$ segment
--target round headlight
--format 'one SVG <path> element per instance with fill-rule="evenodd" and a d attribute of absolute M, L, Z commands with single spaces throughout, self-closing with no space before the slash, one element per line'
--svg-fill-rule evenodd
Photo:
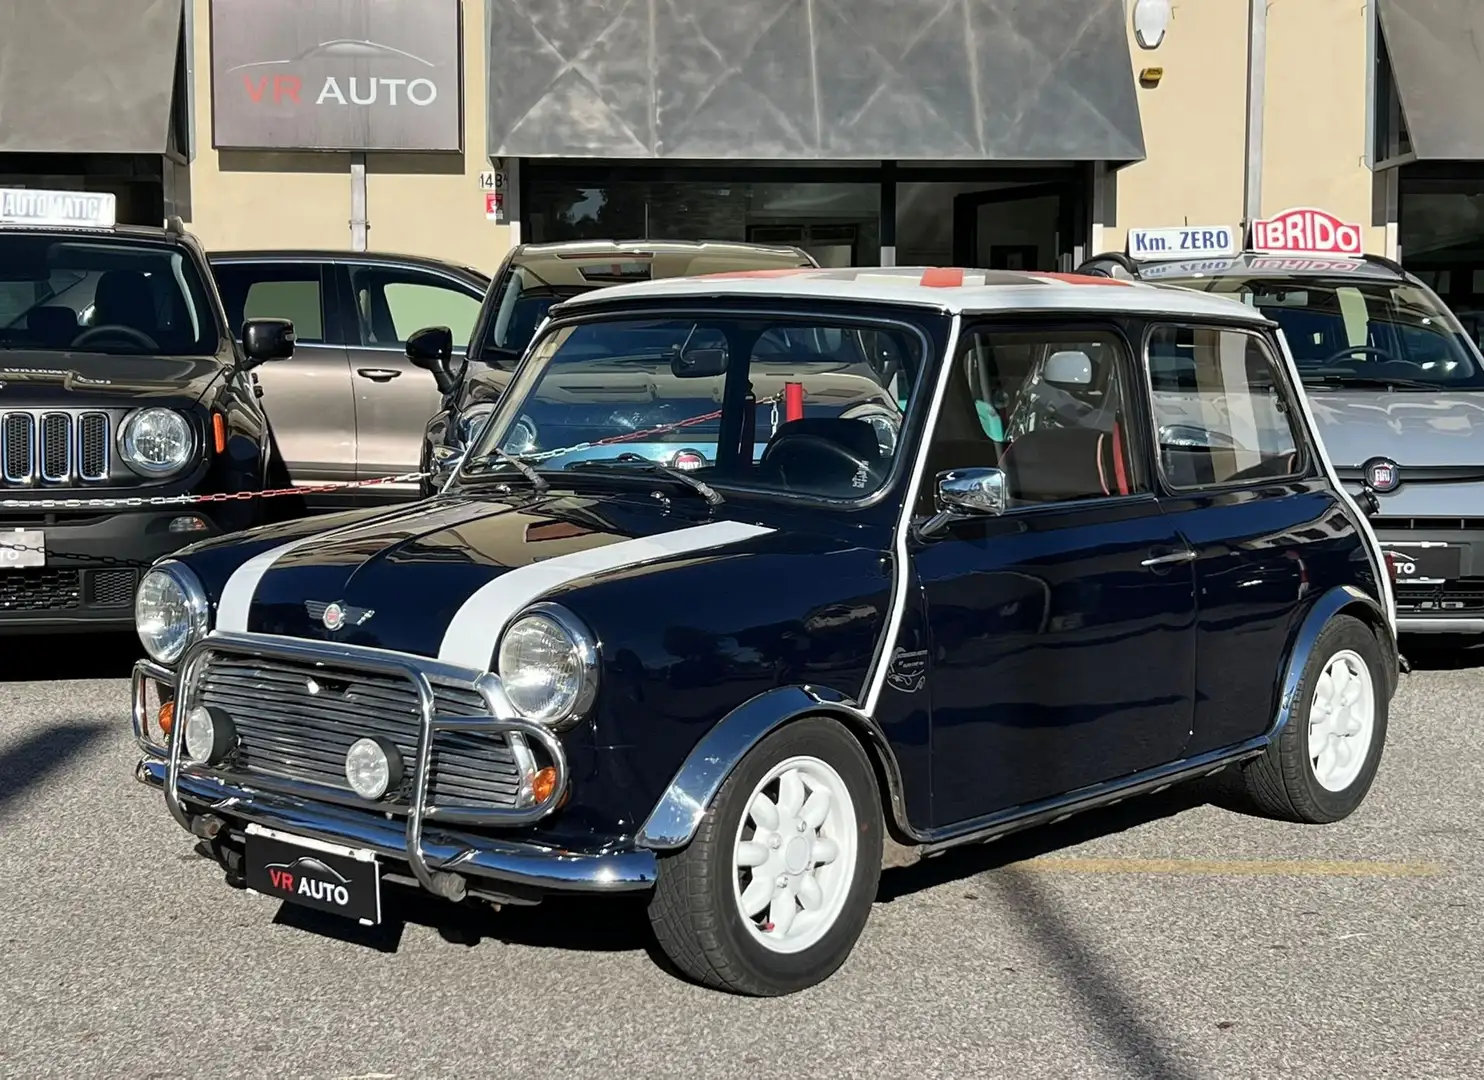
<path fill-rule="evenodd" d="M 350 748 L 346 757 L 345 772 L 349 785 L 356 794 L 367 800 L 378 800 L 390 789 L 400 785 L 402 777 L 401 755 L 394 746 L 384 740 L 369 737 L 358 739 Z"/>
<path fill-rule="evenodd" d="M 145 574 L 136 594 L 135 612 L 136 630 L 144 647 L 152 659 L 163 664 L 173 664 L 190 645 L 206 634 L 208 621 L 208 602 L 200 583 L 193 572 L 178 562 L 168 561 L 156 565 Z"/>
<path fill-rule="evenodd" d="M 518 713 L 524 717 L 556 728 L 580 719 L 595 697 L 597 678 L 596 646 L 587 630 L 567 611 L 554 605 L 538 605 L 512 623 L 501 640 L 496 664 L 506 698 Z"/>
<path fill-rule="evenodd" d="M 537 449 L 538 443 L 536 427 L 529 417 L 521 416 L 507 431 L 502 449 L 509 453 L 517 456 L 527 454 Z"/>
<path fill-rule="evenodd" d="M 844 411 L 841 415 L 841 419 L 860 419 L 870 424 L 876 436 L 881 455 L 889 458 L 895 453 L 901 421 L 901 414 L 885 406 L 874 403 L 868 403 Z"/>
<path fill-rule="evenodd" d="M 169 408 L 151 407 L 133 414 L 126 422 L 120 435 L 121 455 L 128 465 L 148 475 L 161 475 L 177 471 L 189 462 L 195 444 L 190 425 L 183 415 Z"/>
<path fill-rule="evenodd" d="M 481 433 L 494 411 L 494 404 L 479 404 L 468 407 L 460 415 L 458 421 L 458 436 L 461 444 L 466 447 L 471 446 Z"/>

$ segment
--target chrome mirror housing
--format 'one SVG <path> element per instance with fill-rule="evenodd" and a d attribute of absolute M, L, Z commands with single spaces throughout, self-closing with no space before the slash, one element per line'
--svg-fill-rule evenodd
<path fill-rule="evenodd" d="M 1003 471 L 995 468 L 969 468 L 940 472 L 936 479 L 936 513 L 916 528 L 919 538 L 927 540 L 942 532 L 951 522 L 974 518 L 999 516 L 1006 509 L 1006 478 Z"/>

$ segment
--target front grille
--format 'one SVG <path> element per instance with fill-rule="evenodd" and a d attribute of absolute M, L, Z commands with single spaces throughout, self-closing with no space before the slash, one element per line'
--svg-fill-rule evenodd
<path fill-rule="evenodd" d="M 131 569 L 96 570 L 90 573 L 89 602 L 91 606 L 103 608 L 127 608 L 133 605 L 138 579 L 138 571 Z"/>
<path fill-rule="evenodd" d="M 1396 530 L 1414 531 L 1418 530 L 1433 531 L 1455 531 L 1484 530 L 1484 518 L 1472 517 L 1375 517 L 1370 520 L 1374 529 L 1386 531 Z"/>
<path fill-rule="evenodd" d="M 0 418 L 0 460 L 3 464 L 3 479 L 10 486 L 59 486 L 105 480 L 109 474 L 111 423 L 107 413 L 93 411 L 77 412 L 47 411 L 6 412 Z"/>
<path fill-rule="evenodd" d="M 0 571 L 0 611 L 52 611 L 77 609 L 82 606 L 81 572 L 77 570 L 37 568 L 26 568 Z"/>
<path fill-rule="evenodd" d="M 1484 612 L 1484 578 L 1465 578 L 1436 584 L 1398 585 L 1395 589 L 1398 613 L 1453 615 Z"/>
<path fill-rule="evenodd" d="M 209 659 L 199 682 L 197 703 L 225 711 L 238 734 L 236 770 L 350 790 L 344 772 L 345 754 L 357 739 L 373 736 L 385 737 L 401 752 L 405 768 L 403 789 L 390 796 L 394 805 L 407 805 L 420 730 L 420 705 L 414 684 L 402 677 L 349 669 L 334 669 L 275 660 L 218 655 Z M 495 734 L 439 732 L 434 742 L 428 803 L 449 806 L 513 807 L 520 789 L 520 770 L 505 736 Z M 435 685 L 438 712 L 451 715 L 489 715 L 488 707 L 477 690 Z"/>

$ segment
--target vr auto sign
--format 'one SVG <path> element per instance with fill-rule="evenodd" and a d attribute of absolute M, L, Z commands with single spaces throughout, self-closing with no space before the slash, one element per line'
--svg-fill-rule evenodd
<path fill-rule="evenodd" d="M 298 0 L 212 0 L 214 143 L 218 148 L 352 150 L 462 150 L 461 26 L 458 0 L 353 0 L 308 4 Z"/>

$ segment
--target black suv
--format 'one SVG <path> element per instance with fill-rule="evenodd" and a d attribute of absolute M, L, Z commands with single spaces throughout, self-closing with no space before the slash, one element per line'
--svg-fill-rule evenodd
<path fill-rule="evenodd" d="M 130 629 L 138 575 L 154 560 L 195 540 L 246 528 L 266 520 L 265 507 L 286 508 L 298 499 L 264 500 L 252 496 L 283 479 L 273 462 L 269 429 L 250 372 L 254 365 L 293 354 L 293 323 L 279 319 L 250 320 L 242 329 L 242 344 L 234 343 L 202 249 L 175 218 L 166 228 L 114 226 L 114 195 L 0 189 L 0 532 L 0 632 Z M 240 496 L 199 503 L 196 496 Z"/>

